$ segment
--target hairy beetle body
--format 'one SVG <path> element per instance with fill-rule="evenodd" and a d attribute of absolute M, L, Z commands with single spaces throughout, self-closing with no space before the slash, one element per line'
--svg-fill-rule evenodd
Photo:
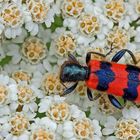
<path fill-rule="evenodd" d="M 89 75 L 88 77 L 88 67 L 84 67 L 80 65 L 76 64 L 65 63 L 63 68 L 61 72 L 62 74 L 60 76 L 60 80 L 63 82 L 70 82 L 85 81 L 87 78 L 88 80 Z"/>
<path fill-rule="evenodd" d="M 89 78 L 86 82 L 87 87 L 101 91 L 106 92 L 110 94 L 110 93 L 116 96 L 121 96 L 125 99 L 133 101 L 140 102 L 140 68 L 130 65 L 116 64 L 118 63 L 111 62 L 99 61 L 95 60 L 91 60 L 88 65 L 90 68 L 90 73 Z"/>
<path fill-rule="evenodd" d="M 64 85 L 66 88 L 65 92 L 64 90 L 64 95 L 71 93 L 76 87 L 78 83 L 78 81 L 85 81 L 87 86 L 87 93 L 88 99 L 92 101 L 100 97 L 101 96 L 100 92 L 98 96 L 95 97 L 94 98 L 90 89 L 95 89 L 104 92 L 108 93 L 108 97 L 111 103 L 116 107 L 120 109 L 122 109 L 123 108 L 121 104 L 117 98 L 114 96 L 121 96 L 124 100 L 124 104 L 128 100 L 136 102 L 140 102 L 140 68 L 136 67 L 137 66 L 120 64 L 116 63 L 123 57 L 126 52 L 130 54 L 135 65 L 137 63 L 136 59 L 132 52 L 130 50 L 124 49 L 116 53 L 113 57 L 111 61 L 112 62 L 93 60 L 91 60 L 91 54 L 94 54 L 99 55 L 105 58 L 107 55 L 111 53 L 111 49 L 106 55 L 98 53 L 99 52 L 88 52 L 86 56 L 86 62 L 87 66 L 81 66 L 74 56 L 73 55 L 69 55 L 69 61 L 65 61 L 61 68 L 60 77 L 61 82 L 76 82 L 72 86 L 68 88 Z"/>

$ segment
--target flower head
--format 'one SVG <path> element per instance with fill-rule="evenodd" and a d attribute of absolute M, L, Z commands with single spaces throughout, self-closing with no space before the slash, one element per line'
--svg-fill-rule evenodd
<path fill-rule="evenodd" d="M 63 102 L 62 103 L 54 104 L 51 106 L 50 107 L 50 108 L 47 112 L 47 116 L 49 116 L 49 117 L 57 122 L 64 122 L 65 120 L 69 120 L 70 118 L 70 107 L 67 103 Z"/>
<path fill-rule="evenodd" d="M 12 74 L 12 78 L 18 83 L 21 81 L 27 81 L 25 82 L 29 83 L 31 79 L 31 77 L 27 72 L 19 70 L 20 71 L 14 71 Z"/>
<path fill-rule="evenodd" d="M 23 18 L 22 14 L 20 10 L 16 5 L 17 4 L 11 3 L 10 3 L 6 5 L 2 11 L 0 15 L 0 16 L 2 19 L 2 21 L 5 26 L 14 28 L 22 25 L 23 23 Z"/>
<path fill-rule="evenodd" d="M 118 121 L 115 127 L 116 131 L 115 132 L 116 138 L 120 139 L 121 140 L 133 140 L 137 139 L 137 138 L 140 134 L 140 126 L 135 120 L 131 119 L 122 119 Z"/>
<path fill-rule="evenodd" d="M 106 114 L 112 114 L 116 112 L 117 111 L 118 111 L 111 103 L 109 100 L 107 95 L 103 93 L 103 95 L 98 99 L 97 104 L 98 102 L 98 106 L 100 110 L 100 111 Z"/>
<path fill-rule="evenodd" d="M 63 85 L 60 83 L 60 80 L 58 75 L 56 74 L 50 73 L 48 73 L 44 75 L 42 82 L 42 87 L 45 93 L 48 95 L 56 94 L 56 93 L 60 95 L 61 95 L 64 89 Z"/>
<path fill-rule="evenodd" d="M 45 20 L 47 16 L 49 8 L 49 5 L 46 4 L 44 0 L 37 1 L 31 0 L 26 0 L 26 3 L 27 7 L 31 14 L 33 21 L 39 23 L 43 23 Z"/>
<path fill-rule="evenodd" d="M 122 0 L 109 0 L 105 5 L 105 13 L 107 17 L 111 19 L 115 22 L 119 22 L 123 17 L 125 13 L 125 9 L 126 10 L 124 5 L 124 1 Z"/>
<path fill-rule="evenodd" d="M 140 2 L 138 0 L 135 5 L 135 9 L 138 14 L 140 14 Z"/>
<path fill-rule="evenodd" d="M 82 12 L 84 8 L 84 4 L 83 0 L 64 0 L 63 4 L 62 5 L 62 9 L 63 15 L 67 17 L 68 16 L 69 17 L 73 17 L 77 18 L 79 15 L 80 17 L 80 15 Z"/>
<path fill-rule="evenodd" d="M 56 46 L 57 52 L 60 56 L 63 56 L 69 53 L 73 53 L 76 47 L 76 41 L 73 34 L 70 32 L 65 32 L 65 33 L 59 36 L 56 42 Z"/>
<path fill-rule="evenodd" d="M 30 62 L 30 63 L 35 64 L 39 63 L 46 55 L 47 51 L 46 53 L 46 47 L 44 43 L 38 38 L 34 37 L 30 37 L 32 38 L 27 38 L 23 44 L 22 47 L 22 52 L 23 58 Z"/>
<path fill-rule="evenodd" d="M 74 132 L 77 138 L 80 139 L 93 139 L 94 129 L 92 125 L 91 126 L 91 121 L 87 119 L 82 119 L 84 120 L 75 120 L 74 123 Z"/>
<path fill-rule="evenodd" d="M 21 135 L 24 131 L 28 129 L 29 125 L 29 120 L 22 114 L 17 114 L 10 119 L 11 131 L 12 134 L 17 136 Z"/>
<path fill-rule="evenodd" d="M 57 124 L 48 118 L 46 117 L 45 117 L 41 119 L 37 118 L 33 120 L 35 121 L 31 124 L 31 130 L 30 139 L 33 140 L 39 140 L 37 139 L 42 140 L 55 140 L 56 138 L 56 134 L 55 132 L 57 128 Z"/>
<path fill-rule="evenodd" d="M 109 46 L 113 46 L 115 48 L 120 49 L 125 48 L 127 44 L 129 41 L 129 36 L 126 30 L 116 27 L 114 28 L 113 29 L 107 36 L 107 45 Z"/>
<path fill-rule="evenodd" d="M 0 105 L 3 104 L 4 104 L 4 101 L 5 103 L 8 97 L 8 90 L 6 86 L 2 85 L 0 85 Z"/>
<path fill-rule="evenodd" d="M 98 17 L 95 16 L 90 14 L 83 14 L 80 16 L 79 23 L 79 28 L 81 32 L 85 35 L 90 36 L 97 35 L 95 34 L 99 33 L 100 29 L 100 23 Z"/>
<path fill-rule="evenodd" d="M 18 86 L 18 101 L 20 105 L 22 105 L 26 103 L 29 103 L 35 99 L 34 91 L 29 87 L 27 86 Z"/>
<path fill-rule="evenodd" d="M 22 29 L 21 28 L 24 22 L 24 18 L 22 10 L 22 7 L 19 5 L 13 2 L 9 2 L 11 3 L 5 3 L 3 6 L 1 11 L 0 12 L 0 34 L 3 30 L 4 32 L 6 37 L 9 38 L 15 38 L 15 37 L 20 35 L 22 33 Z"/>
<path fill-rule="evenodd" d="M 39 140 L 37 139 L 42 140 L 55 140 L 55 136 L 54 133 L 47 131 L 44 129 L 40 129 L 33 131 L 31 135 L 31 140 Z"/>

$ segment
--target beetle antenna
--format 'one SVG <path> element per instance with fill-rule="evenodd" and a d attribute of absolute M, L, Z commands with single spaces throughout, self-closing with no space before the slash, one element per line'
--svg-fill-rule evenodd
<path fill-rule="evenodd" d="M 66 95 L 72 92 L 76 87 L 78 83 L 77 81 L 76 83 L 72 85 L 72 86 L 68 88 L 64 91 L 63 95 Z"/>
<path fill-rule="evenodd" d="M 114 50 L 113 46 L 113 42 L 111 45 L 111 49 L 110 50 L 106 55 L 107 56 L 112 53 L 113 49 Z"/>
<path fill-rule="evenodd" d="M 61 81 L 60 82 L 67 90 L 67 86 Z"/>
<path fill-rule="evenodd" d="M 68 55 L 69 59 L 69 61 L 71 61 L 79 65 L 80 65 L 78 61 L 74 56 L 75 55 L 73 55 L 69 53 Z"/>

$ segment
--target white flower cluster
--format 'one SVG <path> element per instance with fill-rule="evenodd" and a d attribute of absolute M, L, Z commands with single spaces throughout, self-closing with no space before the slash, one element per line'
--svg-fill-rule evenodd
<path fill-rule="evenodd" d="M 111 53 L 105 58 L 98 55 L 92 55 L 90 59 L 104 60 L 111 61 L 111 59 L 120 49 L 127 49 L 133 52 L 136 58 L 138 67 L 140 67 L 140 0 L 54 0 L 0 0 L 0 140 L 86 140 L 138 140 L 140 137 L 140 110 L 139 103 L 134 104 L 128 101 L 123 110 L 116 109 L 110 102 L 106 93 L 101 93 L 92 89 L 93 97 L 103 94 L 95 101 L 89 101 L 87 94 L 87 88 L 85 82 L 79 82 L 73 93 L 61 98 L 66 87 L 70 86 L 69 84 L 63 85 L 60 80 L 60 69 L 62 64 L 67 58 L 69 53 L 74 55 L 81 65 L 85 65 L 85 59 L 87 52 L 94 51 L 99 53 L 106 54 L 112 49 Z M 125 54 L 119 63 L 130 64 L 134 64 L 129 55 Z"/>
<path fill-rule="evenodd" d="M 21 140 L 23 139 L 30 140 L 30 139 L 35 140 L 41 139 L 42 140 L 51 140 L 82 139 L 100 139 L 101 135 L 101 128 L 97 120 L 91 120 L 86 117 L 85 113 L 78 109 L 78 107 L 74 105 L 70 105 L 64 101 L 66 99 L 57 95 L 53 97 L 49 96 L 39 99 L 36 95 L 32 88 L 28 86 L 19 85 L 15 83 L 14 84 L 10 83 L 11 81 L 6 76 L 0 75 L 1 80 L 3 80 L 3 86 L 0 86 L 1 90 L 0 94 L 1 104 L 0 109 L 1 113 L 0 115 L 1 119 L 0 124 L 0 133 L 1 137 L 7 140 L 12 140 L 16 139 Z M 37 108 L 37 102 L 35 99 L 40 101 Z M 10 96 L 8 94 L 16 94 Z"/>

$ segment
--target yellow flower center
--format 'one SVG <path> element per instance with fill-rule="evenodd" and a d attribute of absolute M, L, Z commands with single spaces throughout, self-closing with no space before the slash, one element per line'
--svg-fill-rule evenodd
<path fill-rule="evenodd" d="M 88 52 L 95 52 L 103 54 L 105 54 L 105 50 L 103 48 L 99 47 L 96 47 L 88 49 Z M 104 60 L 104 57 L 100 56 L 101 55 L 92 54 L 91 57 L 91 59 L 100 60 Z"/>
<path fill-rule="evenodd" d="M 40 130 L 37 130 L 34 132 L 33 133 L 31 136 L 31 140 L 55 140 L 55 138 L 54 134 L 43 129 L 38 129 Z"/>
<path fill-rule="evenodd" d="M 2 18 L 5 25 L 5 26 L 14 27 L 12 28 L 19 26 L 21 26 L 23 22 L 22 14 L 19 9 L 15 4 L 11 3 L 7 4 L 7 5 L 2 11 L 0 14 L 1 19 Z"/>
<path fill-rule="evenodd" d="M 64 103 L 54 104 L 52 105 L 48 111 L 47 114 L 50 118 L 58 122 L 64 121 L 69 119 L 70 115 L 69 109 L 69 105 L 67 103 L 63 102 Z"/>
<path fill-rule="evenodd" d="M 139 15 L 140 13 L 140 2 L 137 2 L 135 6 L 136 11 Z"/>
<path fill-rule="evenodd" d="M 74 121 L 74 130 L 75 134 L 78 139 L 93 139 L 94 130 L 92 125 L 91 124 L 90 120 L 86 119 L 82 119 L 84 120 L 78 120 Z"/>
<path fill-rule="evenodd" d="M 116 128 L 115 134 L 117 138 L 122 140 L 126 139 L 128 140 L 132 140 L 137 138 L 138 135 L 139 137 L 140 131 L 140 127 L 136 121 L 131 119 L 122 119 L 118 121 L 115 128 Z"/>
<path fill-rule="evenodd" d="M 79 20 L 79 27 L 81 32 L 85 35 L 86 35 L 90 36 L 95 35 L 99 32 L 100 28 L 100 27 L 99 23 L 98 18 L 93 15 L 87 14 L 85 14 L 81 16 Z"/>
<path fill-rule="evenodd" d="M 33 21 L 40 23 L 43 23 L 46 18 L 46 17 L 48 13 L 49 7 L 45 2 L 44 0 L 35 0 L 37 1 L 33 0 L 26 0 L 26 4 L 28 8 L 28 9 L 30 12 L 32 16 Z"/>
<path fill-rule="evenodd" d="M 34 97 L 34 91 L 30 88 L 26 86 L 18 86 L 18 100 L 20 105 L 23 105 L 24 103 L 28 103 L 32 101 Z"/>
<path fill-rule="evenodd" d="M 0 85 L 0 104 L 6 103 L 5 102 L 7 98 L 8 94 L 8 92 L 6 86 Z"/>
<path fill-rule="evenodd" d="M 0 0 L 0 2 L 9 2 L 11 0 Z"/>
<path fill-rule="evenodd" d="M 104 94 L 98 99 L 98 104 L 99 108 L 103 113 L 108 114 L 112 114 L 116 112 L 117 111 L 119 110 L 116 110 L 116 109 L 110 102 L 107 95 L 103 93 L 100 94 Z M 98 95 L 98 92 L 97 93 Z"/>
<path fill-rule="evenodd" d="M 15 115 L 15 116 L 11 118 L 10 122 L 11 126 L 11 133 L 14 135 L 18 135 L 18 136 L 22 134 L 28 127 L 29 126 L 29 122 L 26 117 L 20 114 L 19 114 Z"/>
<path fill-rule="evenodd" d="M 39 38 L 33 37 L 31 37 L 26 40 L 25 41 L 22 46 L 22 53 L 25 59 L 27 59 L 30 63 L 35 64 L 39 63 L 43 58 L 45 58 L 47 52 L 46 51 L 46 47 L 44 43 Z"/>
<path fill-rule="evenodd" d="M 61 95 L 64 89 L 63 85 L 60 83 L 59 76 L 56 74 L 49 73 L 47 74 L 43 77 L 42 83 L 42 87 L 44 91 L 47 95 L 56 94 L 57 94 Z"/>
<path fill-rule="evenodd" d="M 76 47 L 76 44 L 75 39 L 72 33 L 70 32 L 66 32 L 66 33 L 62 35 L 57 39 L 56 43 L 57 49 L 57 53 L 61 56 L 63 56 L 69 53 L 75 52 L 74 51 Z"/>
<path fill-rule="evenodd" d="M 118 28 L 114 28 L 113 31 L 110 32 L 107 37 L 107 45 L 109 46 L 113 45 L 114 48 L 121 49 L 125 48 L 127 43 L 128 43 L 129 39 L 129 37 L 127 33 L 124 29 Z"/>
<path fill-rule="evenodd" d="M 80 15 L 82 12 L 84 8 L 84 4 L 82 0 L 64 0 L 63 4 L 62 5 L 62 11 L 64 16 L 68 16 L 77 18 L 79 15 L 80 17 Z"/>
<path fill-rule="evenodd" d="M 79 82 L 76 88 L 76 93 L 77 93 L 81 96 L 85 96 L 86 94 L 87 87 L 86 86 L 84 82 Z"/>
<path fill-rule="evenodd" d="M 29 82 L 31 78 L 27 72 L 21 71 L 17 71 L 12 73 L 12 78 L 18 83 L 20 81 L 27 81 L 29 84 Z"/>
<path fill-rule="evenodd" d="M 122 0 L 110 0 L 110 1 L 106 3 L 105 8 L 105 13 L 107 17 L 111 19 L 115 22 L 119 22 L 122 18 L 125 13 L 124 1 Z"/>

